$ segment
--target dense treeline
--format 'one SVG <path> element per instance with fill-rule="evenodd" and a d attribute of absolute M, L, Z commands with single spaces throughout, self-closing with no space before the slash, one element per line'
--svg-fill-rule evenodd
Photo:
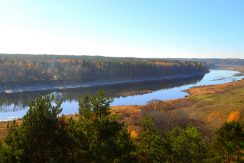
<path fill-rule="evenodd" d="M 244 64 L 244 59 L 237 59 L 239 58 L 234 59 L 228 58 L 229 59 L 213 58 L 178 58 L 175 60 L 183 60 L 187 61 L 200 62 L 206 63 L 209 67 L 215 67 L 219 65 L 224 65 L 239 66 L 243 66 Z"/>
<path fill-rule="evenodd" d="M 186 163 L 193 162 L 226 162 L 241 161 L 243 158 L 244 134 L 243 127 L 237 122 L 227 122 L 216 131 L 214 140 L 210 143 L 204 140 L 200 131 L 195 127 L 189 124 L 184 128 L 176 127 L 163 134 L 156 130 L 151 116 L 145 115 L 141 122 L 141 130 L 138 135 L 130 133 L 124 123 L 117 120 L 117 115 L 110 114 L 110 104 L 112 99 L 105 96 L 102 91 L 96 96 L 86 96 L 82 98 L 79 103 L 79 114 L 73 118 L 64 117 L 59 115 L 61 111 L 60 104 L 52 105 L 52 97 L 48 96 L 41 97 L 37 99 L 30 104 L 30 109 L 21 122 L 13 122 L 9 127 L 9 132 L 1 144 L 0 156 L 1 162 L 97 162 L 139 162 L 143 163 L 158 162 Z"/>
<path fill-rule="evenodd" d="M 172 61 L 157 59 L 122 58 L 105 57 L 77 56 L 69 56 L 47 55 L 20 55 L 0 54 L 0 82 L 4 83 L 5 82 L 26 82 L 24 83 L 32 82 L 49 82 L 54 81 L 61 82 L 73 82 L 92 81 L 116 79 L 127 79 L 151 77 L 158 77 L 166 75 L 182 74 L 203 73 L 207 71 L 206 66 L 202 63 L 195 62 L 189 61 Z"/>
<path fill-rule="evenodd" d="M 201 61 L 199 62 L 205 62 L 211 65 L 244 65 L 244 59 L 193 59 L 193 61 L 199 61 L 197 62 Z"/>
<path fill-rule="evenodd" d="M 198 62 L 206 64 L 206 66 L 210 69 L 222 68 L 223 69 L 227 68 L 229 66 L 244 66 L 244 59 L 232 58 L 225 58 L 227 59 L 221 58 L 176 58 L 173 60 L 184 61 Z M 168 58 L 168 60 L 172 60 L 174 58 Z"/>

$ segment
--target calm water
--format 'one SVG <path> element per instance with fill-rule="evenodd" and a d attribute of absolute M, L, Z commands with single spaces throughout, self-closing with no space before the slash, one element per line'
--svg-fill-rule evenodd
<path fill-rule="evenodd" d="M 62 106 L 63 109 L 62 114 L 75 114 L 78 110 L 78 104 L 77 99 L 80 99 L 83 95 L 88 94 L 94 95 L 99 89 L 103 89 L 110 96 L 114 97 L 113 106 L 122 105 L 141 105 L 145 104 L 149 101 L 154 99 L 165 100 L 169 100 L 186 97 L 187 93 L 183 91 L 196 86 L 219 84 L 240 80 L 244 78 L 244 76 L 238 76 L 239 72 L 235 71 L 227 70 L 211 70 L 207 75 L 195 77 L 191 79 L 179 80 L 168 82 L 156 81 L 152 82 L 134 83 L 122 85 L 112 86 L 76 89 L 63 90 L 58 92 L 47 91 L 45 92 L 31 92 L 27 93 L 7 94 L 0 94 L 0 121 L 8 120 L 23 117 L 28 109 L 28 105 L 30 101 L 42 95 L 53 94 L 56 101 L 63 101 Z"/>

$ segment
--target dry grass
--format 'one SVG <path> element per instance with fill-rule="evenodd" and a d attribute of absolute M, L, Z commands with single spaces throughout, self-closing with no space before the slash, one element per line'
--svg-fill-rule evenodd
<path fill-rule="evenodd" d="M 1 122 L 0 125 L 0 138 L 3 138 L 7 133 L 7 126 L 9 122 Z"/>
<path fill-rule="evenodd" d="M 6 136 L 6 135 L 8 131 L 8 124 L 9 124 L 13 121 L 3 121 L 5 122 L 0 122 L 0 139 L 1 139 Z M 18 124 L 21 124 L 22 121 L 20 120 L 16 120 L 17 125 Z"/>
<path fill-rule="evenodd" d="M 175 110 L 182 110 L 188 114 L 192 122 L 196 122 L 196 124 L 205 131 L 209 132 L 213 131 L 226 121 L 231 119 L 240 121 L 244 122 L 244 80 L 240 81 L 218 85 L 206 86 L 192 88 L 186 91 L 190 93 L 190 96 L 186 98 L 175 100 L 164 101 L 160 106 L 162 110 L 168 109 Z M 145 109 L 145 106 L 120 106 L 112 108 L 113 113 L 117 113 L 121 116 L 121 120 L 125 122 L 132 128 L 136 128 L 141 115 L 142 110 Z"/>
<path fill-rule="evenodd" d="M 218 65 L 219 70 L 220 69 L 231 70 L 239 71 L 243 73 L 244 73 L 244 66 L 240 66 L 226 65 Z"/>
<path fill-rule="evenodd" d="M 244 80 L 240 80 L 242 81 L 239 81 L 228 83 L 223 84 L 215 85 L 204 86 L 194 87 L 188 90 L 185 91 L 187 92 L 192 96 L 197 96 L 213 94 L 221 93 L 225 93 L 225 92 L 230 90 L 231 89 L 239 88 L 244 86 Z"/>
<path fill-rule="evenodd" d="M 130 133 L 131 131 L 132 137 L 136 135 L 138 135 L 137 134 L 139 130 L 139 126 L 138 126 L 140 118 L 141 112 L 142 107 L 140 106 L 133 105 L 129 106 L 116 106 L 112 107 L 111 111 L 113 114 L 117 114 L 119 115 L 119 119 L 123 122 L 124 122 L 128 125 L 128 129 Z"/>

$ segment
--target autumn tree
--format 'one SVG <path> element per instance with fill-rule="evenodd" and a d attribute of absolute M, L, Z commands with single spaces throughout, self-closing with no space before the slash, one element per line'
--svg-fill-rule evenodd
<path fill-rule="evenodd" d="M 90 56 L 81 56 L 37 55 L 20 55 L 0 54 L 0 83 L 11 86 L 9 83 L 21 84 L 32 83 L 30 84 L 50 83 L 54 83 L 67 81 L 72 82 L 82 82 L 103 80 L 126 79 L 142 78 L 147 77 L 149 78 L 154 77 L 161 77 L 165 75 L 186 74 L 198 73 L 199 74 L 204 74 L 207 70 L 206 66 L 202 63 L 187 61 L 183 61 L 156 59 L 125 58 Z"/>

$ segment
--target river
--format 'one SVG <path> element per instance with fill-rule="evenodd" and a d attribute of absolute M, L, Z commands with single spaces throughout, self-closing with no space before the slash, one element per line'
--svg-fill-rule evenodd
<path fill-rule="evenodd" d="M 68 114 L 73 114 L 77 113 L 78 109 L 78 101 L 82 96 L 86 94 L 90 94 L 94 95 L 99 89 L 103 89 L 107 94 L 114 98 L 114 100 L 112 103 L 113 106 L 124 105 L 142 105 L 147 103 L 148 101 L 157 99 L 160 100 L 171 100 L 181 98 L 183 98 L 189 94 L 184 91 L 192 87 L 198 86 L 220 84 L 236 81 L 240 80 L 244 78 L 238 71 L 226 70 L 213 70 L 203 76 L 197 76 L 193 78 L 187 79 L 180 79 L 168 81 L 149 81 L 138 83 L 129 83 L 118 85 L 105 86 L 86 88 L 71 89 L 56 91 L 48 91 L 32 92 L 22 93 L 4 94 L 0 94 L 0 121 L 10 120 L 23 117 L 28 109 L 29 102 L 39 96 L 44 95 L 53 94 L 56 101 L 63 101 L 62 106 L 63 110 L 61 114 L 67 115 Z"/>

